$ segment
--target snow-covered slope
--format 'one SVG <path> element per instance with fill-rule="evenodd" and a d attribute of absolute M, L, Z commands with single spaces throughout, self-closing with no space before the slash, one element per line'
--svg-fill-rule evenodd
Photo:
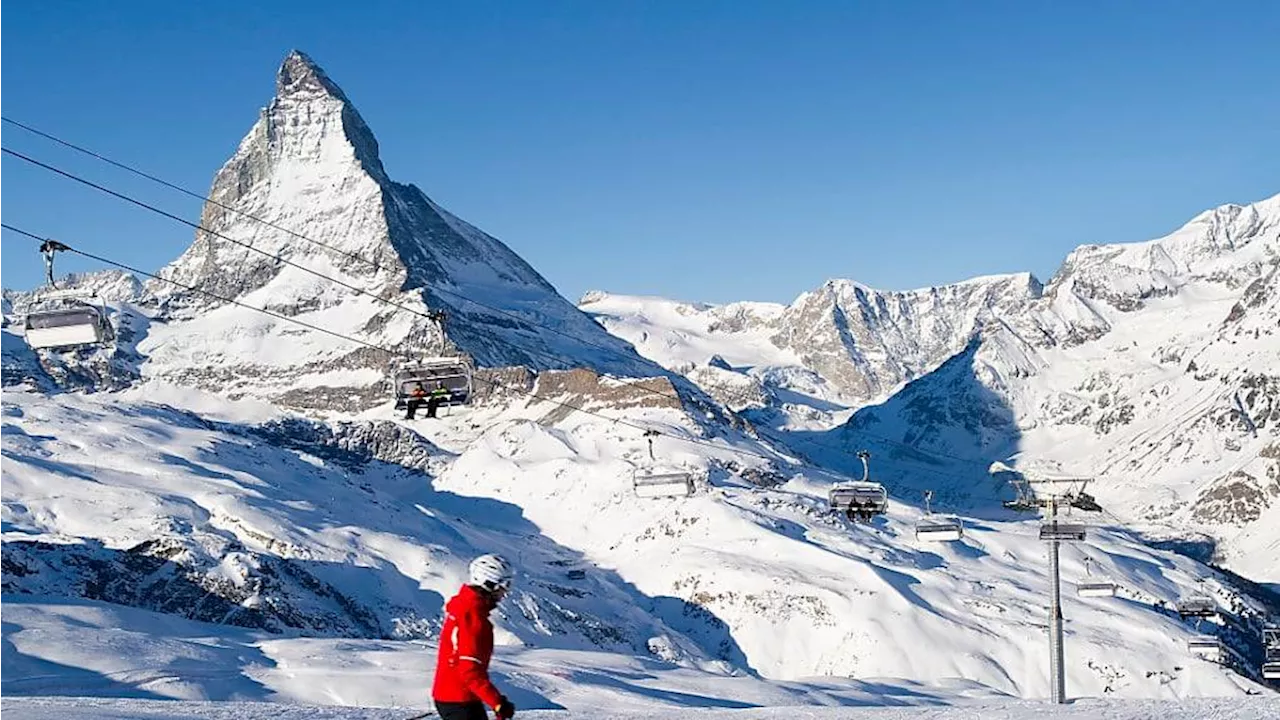
<path fill-rule="evenodd" d="M 1004 450 L 1041 471 L 1096 477 L 1091 489 L 1111 514 L 1154 534 L 1189 537 L 1203 534 L 1218 541 L 1214 561 L 1263 583 L 1280 580 L 1280 351 L 1280 200 L 1279 196 L 1249 207 L 1230 206 L 1204 215 L 1165 239 L 1129 246 L 1095 246 L 1078 249 L 1046 288 L 1045 297 L 1022 314 L 1000 317 L 983 331 L 979 345 L 965 360 L 962 372 L 974 391 L 963 397 L 956 394 L 954 372 L 926 376 L 879 407 L 863 408 L 835 438 L 848 443 L 851 435 L 894 452 L 924 451 L 944 465 L 959 457 L 980 465 Z"/>
<path fill-rule="evenodd" d="M 5 609 L 3 687 L 6 698 L 16 695 L 81 695 L 343 705 L 408 708 L 429 703 L 428 684 L 435 663 L 435 642 L 285 637 L 197 622 L 157 613 L 92 601 L 45 600 L 8 596 Z M 747 675 L 727 676 L 689 668 L 675 668 L 660 660 L 598 651 L 505 647 L 494 659 L 492 675 L 522 712 L 543 708 L 605 708 L 650 713 L 694 706 L 731 708 L 798 705 L 839 706 L 874 704 L 936 705 L 992 696 L 989 690 L 970 682 L 931 687 L 918 683 L 891 684 L 837 678 L 803 683 L 773 682 Z M 401 720 L 417 711 L 400 713 Z"/>
<path fill-rule="evenodd" d="M 374 136 L 342 90 L 306 55 L 293 51 L 278 71 L 275 97 L 214 179 L 193 246 L 159 274 L 183 287 L 152 280 L 139 304 L 158 306 L 156 322 L 139 348 L 150 360 L 143 369 L 147 376 L 224 392 L 269 398 L 292 406 L 329 410 L 378 403 L 392 355 L 214 299 L 237 300 L 410 356 L 439 355 L 445 346 L 428 310 L 445 311 L 447 339 L 483 366 L 584 367 L 633 376 L 662 374 L 661 368 L 638 357 L 625 343 L 603 331 L 562 297 L 528 264 L 500 242 L 444 210 L 414 186 L 393 182 L 385 173 Z"/>
<path fill-rule="evenodd" d="M 630 489 L 632 468 L 646 463 L 640 431 L 543 403 L 467 411 L 422 427 L 424 438 L 387 419 L 384 410 L 333 427 L 280 417 L 250 424 L 209 420 L 142 400 L 146 389 L 111 395 L 57 395 L 13 389 L 6 392 L 4 439 L 4 592 L 90 598 L 290 635 L 387 639 L 432 637 L 443 599 L 458 585 L 466 558 L 487 549 L 508 553 L 519 566 L 519 589 L 500 613 L 500 644 L 619 653 L 720 675 L 748 673 L 792 682 L 814 677 L 897 678 L 893 682 L 946 686 L 963 678 L 995 692 L 1040 697 L 1048 691 L 1042 664 L 1046 570 L 1034 523 L 971 521 L 964 544 L 926 547 L 910 537 L 919 510 L 901 503 L 873 528 L 854 526 L 823 507 L 828 473 L 741 456 L 750 440 L 730 434 L 703 446 L 660 440 L 661 465 L 683 466 L 699 476 L 700 493 L 686 500 L 637 501 Z M 1089 554 L 1125 587 L 1119 601 L 1071 601 L 1071 686 L 1080 694 L 1148 697 L 1238 693 L 1251 685 L 1243 678 L 1187 656 L 1184 642 L 1192 633 L 1166 607 L 1207 573 L 1194 561 L 1141 545 L 1125 533 L 1098 531 Z M 1256 658 L 1255 628 L 1262 606 L 1221 578 L 1207 585 L 1232 612 L 1223 632 L 1242 654 L 1233 660 L 1244 672 Z M 639 408 L 602 412 L 692 438 L 701 427 L 676 408 Z M 1083 576 L 1080 554 L 1064 558 L 1068 580 Z"/>
<path fill-rule="evenodd" d="M 1083 246 L 1072 253 L 1042 292 L 1030 275 L 985 278 L 929 291 L 878 294 L 849 281 L 832 282 L 785 308 L 775 305 L 750 315 L 733 309 L 752 305 L 694 306 L 657 299 L 591 294 L 580 306 L 652 359 L 680 371 L 800 453 L 846 468 L 849 443 L 876 446 L 912 495 L 925 486 L 967 502 L 990 502 L 990 488 L 956 484 L 952 465 L 972 470 L 1016 452 L 1026 462 L 1100 478 L 1094 487 L 1108 502 L 1108 510 L 1153 533 L 1209 536 L 1220 542 L 1215 560 L 1260 581 L 1280 581 L 1280 420 L 1280 200 L 1279 196 L 1249 206 L 1228 205 L 1202 214 L 1167 237 L 1136 244 Z M 842 313 L 850 346 L 864 351 L 839 359 L 824 323 L 796 318 L 830 318 L 837 309 L 853 307 L 859 311 Z M 849 385 L 830 369 L 842 363 L 845 372 L 886 380 L 851 396 L 829 392 Z M 816 432 L 846 420 L 848 424 L 827 438 Z M 851 418 L 840 410 L 841 401 L 863 408 Z M 707 366 L 709 352 L 734 361 Z M 796 352 L 809 337 L 820 351 Z M 892 381 L 911 381 L 897 393 Z"/>
<path fill-rule="evenodd" d="M 703 720 L 790 720 L 799 716 L 811 720 L 963 720 L 1138 720 L 1270 720 L 1280 709 L 1273 698 L 1177 700 L 1169 701 L 1084 700 L 1068 705 L 1049 705 L 1034 701 L 1010 701 L 942 707 L 886 707 L 874 706 L 832 708 L 762 707 L 746 704 L 727 710 L 680 706 L 618 707 L 610 703 L 610 694 L 589 694 L 581 710 L 520 712 L 520 717 L 535 720 L 634 720 L 638 718 L 665 720 L 692 718 Z M 0 706 L 30 720 L 60 720 L 70 716 L 86 720 L 116 720 L 123 717 L 156 720 L 312 720 L 318 716 L 330 720 L 402 720 L 418 709 L 389 709 L 358 707 L 318 710 L 313 707 L 289 704 L 252 702 L 212 702 L 72 697 L 4 698 Z M 677 693 L 663 694 L 672 699 L 687 697 Z"/>

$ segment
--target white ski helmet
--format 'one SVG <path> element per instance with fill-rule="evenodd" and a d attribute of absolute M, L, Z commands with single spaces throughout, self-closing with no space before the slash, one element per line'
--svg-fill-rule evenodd
<path fill-rule="evenodd" d="M 513 568 L 507 560 L 495 554 L 487 554 L 474 558 L 469 567 L 469 584 L 480 587 L 490 592 L 510 589 L 513 579 Z"/>

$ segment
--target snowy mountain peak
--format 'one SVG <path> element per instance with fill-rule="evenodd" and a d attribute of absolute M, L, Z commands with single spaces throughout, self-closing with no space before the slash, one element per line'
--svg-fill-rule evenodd
<path fill-rule="evenodd" d="M 346 97 L 338 86 L 329 79 L 322 69 L 304 52 L 294 49 L 287 55 L 277 73 L 277 98 L 301 92 L 312 93 L 321 92 L 346 102 Z"/>
<path fill-rule="evenodd" d="M 147 348 L 158 374 L 223 390 L 229 373 L 243 378 L 246 392 L 268 380 L 294 385 L 324 377 L 325 392 L 303 391 L 300 397 L 359 397 L 368 404 L 386 396 L 379 383 L 400 352 L 411 357 L 437 355 L 454 346 L 483 366 L 586 367 L 612 374 L 644 376 L 662 373 L 563 299 L 532 267 L 501 242 L 442 209 L 415 186 L 392 181 L 382 168 L 377 140 L 346 95 L 313 60 L 297 50 L 286 57 L 277 75 L 277 92 L 228 162 L 217 172 L 193 245 L 161 273 L 169 281 L 149 285 L 171 317 L 189 322 L 153 333 Z M 227 307 L 226 299 L 242 302 L 352 338 L 346 343 L 325 332 L 299 331 L 297 324 Z M 293 405 L 276 391 L 251 391 Z M 429 317 L 433 311 L 445 311 L 443 328 Z M 370 344 L 397 352 L 371 352 Z M 211 345 L 209 338 L 237 339 Z"/>
<path fill-rule="evenodd" d="M 1256 276 L 1262 263 L 1280 247 L 1280 195 L 1249 205 L 1224 205 L 1200 214 L 1172 233 L 1160 238 L 1137 243 L 1080 246 L 1070 254 L 1049 284 L 1048 293 L 1056 294 L 1068 286 L 1084 297 L 1103 301 L 1121 311 L 1135 310 L 1148 297 L 1171 294 L 1191 279 L 1205 278 L 1235 286 Z"/>
<path fill-rule="evenodd" d="M 367 125 L 343 92 L 311 58 L 301 51 L 293 50 L 285 59 L 277 72 L 276 97 L 264 115 L 269 124 L 267 131 L 268 137 L 282 137 L 297 133 L 300 141 L 316 141 L 310 125 L 318 119 L 320 123 L 320 138 L 329 139 L 334 125 L 340 126 L 342 133 L 340 137 L 350 145 L 357 158 L 369 173 L 385 179 L 385 172 L 381 164 L 377 142 Z"/>

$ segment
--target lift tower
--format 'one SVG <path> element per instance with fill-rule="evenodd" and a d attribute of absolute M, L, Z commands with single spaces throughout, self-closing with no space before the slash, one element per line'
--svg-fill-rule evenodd
<path fill-rule="evenodd" d="M 1058 520 L 1058 510 L 1062 506 L 1100 513 L 1101 508 L 1093 497 L 1083 491 L 1092 478 L 1074 477 L 1032 476 L 998 461 L 989 466 L 989 474 L 1006 474 L 1017 495 L 1014 500 L 1003 502 L 1004 506 L 1014 510 L 1030 512 L 1044 512 L 1046 517 L 1040 528 L 1039 538 L 1049 545 L 1050 593 L 1050 615 L 1049 628 L 1051 701 L 1056 704 L 1066 703 L 1063 628 L 1060 587 L 1059 548 L 1061 542 L 1083 542 L 1086 538 L 1086 525 L 1079 523 L 1065 523 Z"/>

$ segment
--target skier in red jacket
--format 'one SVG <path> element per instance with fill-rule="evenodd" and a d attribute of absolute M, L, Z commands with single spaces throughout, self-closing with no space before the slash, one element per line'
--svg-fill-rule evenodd
<path fill-rule="evenodd" d="M 487 720 L 485 706 L 491 708 L 500 720 L 514 717 L 515 709 L 511 702 L 499 692 L 489 678 L 488 669 L 493 649 L 493 626 L 488 616 L 510 589 L 513 578 L 512 568 L 506 559 L 490 554 L 478 557 L 470 564 L 468 581 L 446 605 L 446 616 L 439 643 L 439 653 L 432 694 L 440 720 Z"/>

